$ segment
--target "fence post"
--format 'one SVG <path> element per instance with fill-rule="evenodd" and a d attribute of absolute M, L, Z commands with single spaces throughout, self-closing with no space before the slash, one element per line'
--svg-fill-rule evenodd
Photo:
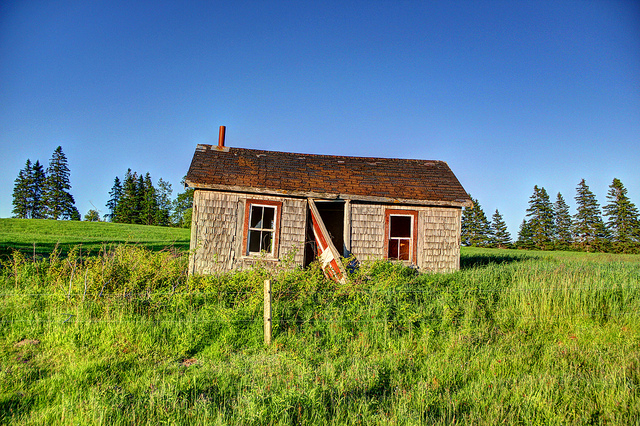
<path fill-rule="evenodd" d="M 265 280 L 264 283 L 264 344 L 269 346 L 271 342 L 272 330 L 272 323 L 271 312 L 272 314 L 271 305 L 271 280 Z"/>

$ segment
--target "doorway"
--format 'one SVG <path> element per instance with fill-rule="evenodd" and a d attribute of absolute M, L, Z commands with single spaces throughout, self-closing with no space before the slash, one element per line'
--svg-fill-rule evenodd
<path fill-rule="evenodd" d="M 323 200 L 314 200 L 318 211 L 333 244 L 340 255 L 345 255 L 346 249 L 344 242 L 344 229 L 345 201 Z M 306 238 L 304 260 L 304 267 L 308 266 L 311 262 L 317 258 L 318 252 L 314 236 L 310 209 L 307 212 L 307 221 Z"/>

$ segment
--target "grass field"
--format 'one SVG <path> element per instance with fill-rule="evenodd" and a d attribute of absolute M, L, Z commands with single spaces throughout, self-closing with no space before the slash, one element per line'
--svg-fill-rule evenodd
<path fill-rule="evenodd" d="M 411 269 L 385 262 L 363 265 L 345 287 L 325 280 L 316 265 L 308 270 L 254 270 L 219 276 L 186 278 L 186 255 L 173 251 L 152 252 L 140 246 L 122 245 L 87 258 L 75 249 L 69 256 L 33 260 L 18 255 L 3 264 L 0 291 L 0 424 L 335 424 L 540 424 L 640 424 L 640 256 L 463 249 L 461 271 L 449 274 L 417 274 Z M 274 344 L 263 347 L 262 284 L 265 278 L 273 279 Z"/>
<path fill-rule="evenodd" d="M 82 245 L 82 249 L 96 253 L 106 244 L 132 243 L 139 244 L 154 250 L 161 250 L 168 246 L 172 246 L 180 250 L 189 250 L 190 231 L 187 229 L 137 225 L 120 224 L 104 222 L 89 222 L 24 219 L 0 219 L 0 258 L 5 257 L 13 251 L 17 250 L 32 256 L 48 256 L 56 246 L 64 253 L 76 246 Z"/>

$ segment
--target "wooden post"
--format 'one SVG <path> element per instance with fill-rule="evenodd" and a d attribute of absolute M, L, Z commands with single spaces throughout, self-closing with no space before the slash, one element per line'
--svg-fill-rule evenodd
<path fill-rule="evenodd" d="M 344 244 L 343 251 L 343 256 L 346 257 L 350 256 L 351 252 L 351 205 L 350 200 L 345 200 L 344 207 L 343 239 Z"/>
<path fill-rule="evenodd" d="M 271 303 L 271 284 L 270 280 L 265 280 L 264 283 L 264 341 L 265 345 L 270 345 L 271 341 L 272 332 Z"/>

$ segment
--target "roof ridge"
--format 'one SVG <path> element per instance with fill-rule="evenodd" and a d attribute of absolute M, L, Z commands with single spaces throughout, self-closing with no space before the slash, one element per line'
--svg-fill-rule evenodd
<path fill-rule="evenodd" d="M 229 152 L 238 151 L 253 151 L 263 153 L 270 153 L 280 155 L 282 154 L 295 156 L 297 155 L 301 156 L 318 157 L 343 158 L 365 160 L 397 161 L 424 162 L 430 162 L 434 163 L 438 162 L 446 164 L 446 162 L 442 160 L 436 160 L 408 158 L 388 157 L 367 157 L 343 155 L 325 154 L 318 154 L 294 152 L 266 150 L 253 148 L 229 147 Z M 209 144 L 197 144 L 200 146 L 208 148 L 211 147 L 215 147 L 215 145 Z"/>

